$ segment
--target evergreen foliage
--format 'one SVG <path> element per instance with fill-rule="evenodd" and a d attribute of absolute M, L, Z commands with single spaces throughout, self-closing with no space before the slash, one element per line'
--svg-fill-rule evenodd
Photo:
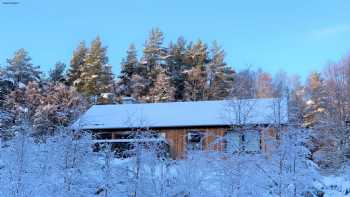
<path fill-rule="evenodd" d="M 211 100 L 220 100 L 224 99 L 228 97 L 233 87 L 233 81 L 235 72 L 234 72 L 232 68 L 228 67 L 226 63 L 225 62 L 225 53 L 218 44 L 217 42 L 214 42 L 210 51 L 211 53 L 211 60 L 208 65 L 207 67 L 208 83 L 208 99 Z"/>
<path fill-rule="evenodd" d="M 53 69 L 49 71 L 49 80 L 54 83 L 63 82 L 65 81 L 65 75 L 64 73 L 66 65 L 65 64 L 61 62 L 57 62 L 54 66 L 54 68 Z"/>
<path fill-rule="evenodd" d="M 136 49 L 134 44 L 131 44 L 128 49 L 127 52 L 127 56 L 126 58 L 122 60 L 121 67 L 121 72 L 118 78 L 120 79 L 118 83 L 119 89 L 119 94 L 126 96 L 131 96 L 132 94 L 132 86 L 131 88 L 132 82 L 132 78 L 135 73 L 139 63 L 137 58 L 137 54 Z"/>
<path fill-rule="evenodd" d="M 82 82 L 80 78 L 81 76 L 81 72 L 82 68 L 85 64 L 85 60 L 88 50 L 85 45 L 85 42 L 80 42 L 79 46 L 77 47 L 73 53 L 73 56 L 70 62 L 70 67 L 67 74 L 67 83 L 68 85 L 77 87 L 78 90 L 80 90 L 83 82 Z"/>
<path fill-rule="evenodd" d="M 326 116 L 326 110 L 327 104 L 325 99 L 327 98 L 325 94 L 324 81 L 322 78 L 320 73 L 313 72 L 309 77 L 307 86 L 308 90 L 308 97 L 309 97 L 306 103 L 307 105 L 306 109 L 305 122 L 304 121 L 305 126 L 313 126 L 313 125 L 322 123 L 325 120 Z"/>
<path fill-rule="evenodd" d="M 186 63 L 186 55 L 187 51 L 186 46 L 186 41 L 183 37 L 179 37 L 176 43 L 170 43 L 168 49 L 169 52 L 166 65 L 167 74 L 168 72 L 170 77 L 174 88 L 174 99 L 177 100 L 185 100 L 184 90 L 185 88 L 185 72 L 183 71 L 190 69 L 190 65 Z"/>
<path fill-rule="evenodd" d="M 153 86 L 150 91 L 150 101 L 153 102 L 158 102 L 173 101 L 174 99 L 174 92 L 175 92 L 170 80 L 170 79 L 166 74 L 164 69 L 159 69 L 161 70 L 157 72 L 159 73 Z"/>
<path fill-rule="evenodd" d="M 5 68 L 5 74 L 8 80 L 11 80 L 16 86 L 20 85 L 20 83 L 24 84 L 28 84 L 28 82 L 33 81 L 39 81 L 40 79 L 41 71 L 39 71 L 39 66 L 35 66 L 31 63 L 31 59 L 28 54 L 28 52 L 24 49 L 18 49 L 20 50 L 16 51 L 13 58 L 7 60 L 7 65 Z"/>

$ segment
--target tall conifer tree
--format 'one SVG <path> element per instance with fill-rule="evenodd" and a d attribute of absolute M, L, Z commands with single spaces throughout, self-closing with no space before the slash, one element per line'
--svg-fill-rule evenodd
<path fill-rule="evenodd" d="M 88 52 L 84 64 L 81 68 L 81 80 L 83 81 L 83 85 L 81 91 L 84 95 L 88 96 L 92 96 L 96 98 L 103 93 L 110 92 L 112 84 L 111 84 L 112 75 L 111 70 L 108 66 L 108 57 L 106 56 L 106 52 L 107 48 L 103 46 L 99 37 L 97 37 L 91 44 L 90 50 Z"/>
<path fill-rule="evenodd" d="M 65 77 L 64 73 L 66 65 L 65 64 L 61 62 L 57 62 L 54 66 L 54 67 L 49 73 L 49 77 L 50 81 L 54 83 L 63 82 L 65 81 Z"/>
<path fill-rule="evenodd" d="M 223 49 L 219 46 L 217 42 L 214 42 L 212 47 L 210 51 L 211 55 L 210 61 L 208 65 L 207 64 L 208 86 L 208 99 L 211 100 L 215 100 L 224 99 L 229 95 L 232 88 L 233 84 L 234 71 L 230 68 L 227 65 L 224 60 L 225 56 L 225 53 Z"/>
<path fill-rule="evenodd" d="M 73 56 L 70 62 L 70 67 L 67 74 L 67 84 L 71 86 L 73 85 L 74 86 L 80 91 L 83 85 L 83 83 L 81 77 L 81 72 L 83 68 L 84 65 L 85 67 L 85 60 L 88 50 L 85 45 L 85 42 L 80 42 L 79 46 L 77 47 L 73 53 Z"/>
<path fill-rule="evenodd" d="M 304 119 L 305 123 L 304 121 L 305 126 L 314 126 L 315 124 L 319 124 L 323 122 L 325 120 L 327 113 L 326 108 L 327 110 L 327 102 L 326 100 L 327 98 L 324 79 L 322 77 L 320 73 L 314 72 L 310 74 L 307 85 L 307 90 L 309 94 L 308 96 L 308 100 L 306 104 L 306 111 Z"/>
<path fill-rule="evenodd" d="M 159 73 L 153 86 L 150 91 L 150 102 L 158 102 L 173 101 L 175 92 L 170 80 L 170 78 L 166 73 L 164 69 L 161 69 L 157 72 Z"/>
<path fill-rule="evenodd" d="M 148 81 L 149 79 L 149 87 L 146 88 L 149 89 L 153 84 L 156 79 L 158 73 L 158 69 L 165 66 L 164 61 L 166 57 L 167 51 L 162 45 L 163 45 L 163 39 L 164 41 L 163 32 L 158 28 L 153 28 L 150 33 L 148 39 L 145 43 L 145 46 L 143 50 L 143 56 L 140 63 L 143 65 L 146 70 L 146 76 L 142 76 L 145 77 Z"/>
<path fill-rule="evenodd" d="M 136 50 L 135 45 L 131 44 L 128 49 L 126 58 L 122 60 L 122 62 L 121 67 L 122 67 L 120 76 L 119 77 L 120 81 L 119 79 L 118 85 L 120 88 L 120 92 L 119 94 L 126 96 L 131 96 L 132 92 L 132 87 L 131 80 L 133 75 L 136 74 L 136 69 L 138 69 L 138 63 L 137 54 Z"/>
<path fill-rule="evenodd" d="M 7 60 L 7 67 L 5 68 L 5 72 L 7 76 L 8 79 L 12 80 L 15 85 L 19 85 L 19 83 L 26 84 L 31 81 L 40 81 L 41 70 L 40 72 L 39 70 L 39 66 L 35 66 L 31 63 L 31 59 L 28 55 L 28 52 L 24 49 L 18 49 L 20 50 L 16 51 L 13 58 Z"/>
<path fill-rule="evenodd" d="M 207 45 L 200 40 L 194 44 L 189 46 L 190 47 L 186 55 L 187 62 L 193 67 L 189 70 L 183 71 L 186 73 L 185 90 L 186 100 L 194 100 L 192 101 L 201 100 L 207 100 L 207 81 L 206 64 L 209 63 Z"/>
<path fill-rule="evenodd" d="M 166 69 L 169 74 L 171 78 L 171 81 L 173 85 L 175 93 L 174 94 L 175 100 L 184 100 L 185 76 L 185 75 L 184 71 L 189 69 L 191 68 L 189 64 L 186 64 L 186 42 L 184 38 L 183 37 L 179 37 L 176 43 L 170 43 L 168 51 L 169 51 L 167 61 L 167 65 Z"/>

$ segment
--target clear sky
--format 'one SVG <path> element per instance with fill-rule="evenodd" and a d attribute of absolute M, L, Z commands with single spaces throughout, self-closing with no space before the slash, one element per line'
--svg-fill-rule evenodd
<path fill-rule="evenodd" d="M 0 64 L 4 65 L 7 58 L 12 56 L 13 52 L 19 48 L 27 49 L 35 64 L 47 70 L 58 60 L 68 63 L 74 50 L 82 39 L 88 43 L 99 34 L 104 44 L 108 46 L 108 55 L 114 71 L 118 75 L 121 60 L 129 44 L 133 42 L 141 50 L 149 31 L 153 27 L 159 27 L 165 34 L 166 42 L 173 40 L 182 35 L 188 40 L 194 40 L 201 39 L 209 43 L 216 40 L 222 45 L 227 54 L 227 63 L 239 70 L 251 65 L 255 68 L 260 68 L 273 73 L 282 70 L 305 77 L 310 71 L 317 70 L 321 71 L 324 65 L 329 61 L 335 61 L 350 52 L 350 0 L 294 0 L 290 1 L 272 0 L 209 0 L 82 0 L 14 0 L 20 3 L 13 5 L 5 3 L 5 0 L 0 0 L 0 56 Z"/>

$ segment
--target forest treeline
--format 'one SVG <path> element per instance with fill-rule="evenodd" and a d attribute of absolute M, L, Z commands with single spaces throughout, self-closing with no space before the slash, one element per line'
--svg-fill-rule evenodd
<path fill-rule="evenodd" d="M 130 44 L 125 56 L 121 62 L 121 72 L 116 75 L 112 73 L 112 67 L 109 63 L 107 55 L 107 48 L 98 37 L 92 41 L 89 47 L 83 40 L 74 51 L 69 63 L 57 62 L 46 76 L 39 67 L 32 64 L 30 54 L 24 49 L 20 49 L 0 67 L 0 137 L 4 139 L 11 138 L 21 122 L 26 121 L 33 125 L 33 135 L 41 137 L 54 134 L 57 126 L 67 126 L 92 104 L 101 104 L 120 103 L 122 97 L 132 97 L 142 102 L 190 101 L 232 99 L 282 97 L 288 98 L 291 124 L 314 129 L 315 133 L 310 148 L 316 157 L 319 152 L 322 158 L 326 155 L 328 163 L 324 165 L 331 165 L 332 157 L 341 157 L 342 162 L 349 157 L 350 134 L 349 130 L 350 118 L 350 57 L 347 56 L 336 62 L 328 63 L 322 71 L 312 72 L 305 82 L 301 82 L 300 78 L 296 76 L 288 76 L 285 72 L 280 72 L 273 76 L 261 69 L 253 70 L 249 68 L 237 71 L 225 62 L 225 52 L 216 41 L 208 45 L 201 40 L 195 41 L 187 41 L 183 36 L 170 43 L 164 43 L 164 34 L 157 28 L 153 28 L 150 32 L 139 57 L 135 45 Z"/>

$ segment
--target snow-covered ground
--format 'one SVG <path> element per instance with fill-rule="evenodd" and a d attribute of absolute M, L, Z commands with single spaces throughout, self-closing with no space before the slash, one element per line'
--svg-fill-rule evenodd
<path fill-rule="evenodd" d="M 345 176 L 321 176 L 313 163 L 305 159 L 305 150 L 301 147 L 291 144 L 294 140 L 280 145 L 280 149 L 276 149 L 271 155 L 260 154 L 229 154 L 222 152 L 189 151 L 186 159 L 176 160 L 160 157 L 157 151 L 157 147 L 146 147 L 136 145 L 133 153 L 136 157 L 125 159 L 116 159 L 113 154 L 108 148 L 97 153 L 88 148 L 92 142 L 88 136 L 82 136 L 77 140 L 64 133 L 48 138 L 45 143 L 38 143 L 32 138 L 25 135 L 19 135 L 12 140 L 1 144 L 0 149 L 0 197 L 22 197 L 26 196 L 41 197 L 56 197 L 67 196 L 82 197 L 135 196 L 148 197 L 187 196 L 191 197 L 212 196 L 250 196 L 254 197 L 297 196 L 302 196 L 307 193 L 316 196 L 317 192 L 325 191 L 325 196 L 350 196 L 350 179 Z"/>
<path fill-rule="evenodd" d="M 314 184 L 323 191 L 325 192 L 325 197 L 339 197 L 350 196 L 350 177 L 348 177 L 345 175 L 341 176 L 341 175 L 337 176 L 324 176 L 321 181 L 323 183 L 321 184 Z"/>

